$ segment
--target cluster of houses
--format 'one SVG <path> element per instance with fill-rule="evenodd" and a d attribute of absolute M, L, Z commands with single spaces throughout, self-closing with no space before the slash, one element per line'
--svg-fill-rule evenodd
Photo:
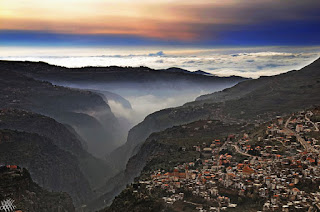
<path fill-rule="evenodd" d="M 16 165 L 1 165 L 0 163 L 0 177 L 2 177 L 4 175 L 9 175 L 11 177 L 18 177 L 22 176 L 23 172 L 23 169 L 20 169 L 22 168 Z M 0 193 L 1 195 L 1 190 Z"/>
<path fill-rule="evenodd" d="M 10 171 L 15 172 L 22 172 L 22 171 L 21 167 L 20 167 L 16 165 L 4 165 L 0 164 L 0 168 L 1 172 L 6 172 Z"/>
<path fill-rule="evenodd" d="M 205 157 L 174 167 L 171 172 L 160 170 L 154 171 L 151 175 L 146 187 L 151 191 L 155 188 L 160 188 L 165 191 L 166 195 L 163 199 L 169 206 L 178 201 L 183 201 L 197 205 L 198 211 L 220 211 L 229 208 L 238 207 L 223 192 L 227 190 L 239 197 L 257 199 L 262 202 L 262 211 L 297 211 L 320 210 L 320 177 L 319 144 L 318 137 L 313 135 L 319 135 L 317 123 L 313 123 L 310 119 L 312 111 L 298 113 L 285 120 L 280 117 L 267 126 L 262 134 L 254 138 L 246 134 L 239 136 L 235 140 L 233 135 L 229 136 L 225 141 L 215 140 L 208 146 L 195 146 L 195 151 L 200 151 Z M 193 203 L 185 199 L 184 192 L 190 191 L 193 195 L 206 200 L 209 204 Z M 245 160 L 241 161 L 235 159 L 236 154 L 247 156 Z M 234 154 L 228 153 L 222 154 L 222 149 L 233 149 Z"/>

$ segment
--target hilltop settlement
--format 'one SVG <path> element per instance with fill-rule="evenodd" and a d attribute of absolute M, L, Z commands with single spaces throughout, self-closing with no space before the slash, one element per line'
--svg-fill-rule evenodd
<path fill-rule="evenodd" d="M 319 158 L 320 144 L 319 140 L 320 108 L 311 110 L 301 111 L 286 117 L 279 117 L 275 120 L 256 126 L 252 129 L 245 130 L 237 134 L 230 134 L 223 139 L 212 138 L 212 142 L 195 142 L 195 146 L 181 146 L 179 151 L 191 153 L 195 152 L 200 154 L 190 161 L 181 162 L 171 167 L 144 169 L 141 175 L 117 197 L 107 211 L 115 211 L 121 199 L 128 199 L 136 204 L 127 206 L 137 209 L 138 204 L 147 205 L 151 210 L 178 211 L 196 210 L 200 212 L 215 211 L 320 211 L 320 163 Z M 208 121 L 200 127 L 193 128 L 193 131 L 208 130 L 212 121 Z M 185 124 L 182 128 L 192 128 Z M 141 211 L 146 211 L 146 208 L 140 208 Z"/>

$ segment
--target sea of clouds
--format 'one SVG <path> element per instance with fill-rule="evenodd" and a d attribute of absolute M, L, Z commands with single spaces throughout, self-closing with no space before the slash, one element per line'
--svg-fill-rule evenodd
<path fill-rule="evenodd" d="M 218 76 L 226 76 L 235 75 L 256 78 L 260 76 L 267 76 L 274 75 L 301 68 L 315 60 L 320 56 L 320 47 L 262 47 L 240 48 L 219 48 L 215 49 L 211 48 L 195 48 L 191 49 L 166 47 L 156 48 L 143 48 L 139 47 L 134 49 L 109 49 L 105 48 L 93 49 L 80 48 L 60 49 L 48 48 L 30 49 L 26 48 L 22 50 L 12 49 L 3 49 L 0 54 L 0 60 L 43 61 L 52 64 L 68 67 L 101 66 L 145 66 L 156 69 L 162 69 L 172 67 L 177 67 L 193 71 L 202 70 Z"/>

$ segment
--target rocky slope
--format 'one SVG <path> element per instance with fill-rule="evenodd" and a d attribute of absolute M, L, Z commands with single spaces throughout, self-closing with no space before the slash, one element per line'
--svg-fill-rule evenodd
<path fill-rule="evenodd" d="M 320 58 L 314 62 L 298 71 L 293 71 L 272 77 L 262 77 L 255 80 L 251 80 L 252 84 L 247 85 L 249 86 L 239 84 L 225 91 L 214 94 L 211 96 L 201 97 L 193 104 L 210 104 L 213 98 L 213 102 L 220 102 L 227 98 L 223 109 L 225 114 L 232 114 L 232 116 L 238 119 L 258 119 L 268 113 L 272 115 L 276 113 L 281 114 L 293 112 L 319 104 L 320 100 L 320 96 L 317 95 L 320 89 Z M 219 95 L 223 94 L 224 98 L 220 99 Z M 244 86 L 248 90 L 242 88 Z M 243 94 L 244 89 L 246 94 Z"/>
<path fill-rule="evenodd" d="M 57 211 L 74 212 L 75 210 L 72 201 L 69 195 L 65 193 L 59 192 L 50 192 L 42 188 L 33 182 L 29 173 L 26 169 L 21 169 L 20 167 L 14 168 L 8 168 L 5 166 L 0 166 L 0 202 L 6 200 L 10 199 L 14 201 L 13 204 L 16 208 L 14 209 L 18 210 L 32 212 L 59 212 Z"/>
<path fill-rule="evenodd" d="M 96 188 L 102 185 L 106 180 L 112 176 L 113 172 L 112 168 L 108 166 L 105 162 L 101 160 L 96 158 L 89 153 L 83 149 L 81 143 L 75 134 L 71 133 L 67 128 L 67 127 L 59 123 L 53 119 L 45 116 L 29 112 L 16 109 L 0 109 L 0 129 L 8 129 L 22 131 L 31 133 L 35 133 L 51 140 L 57 147 L 70 153 L 76 157 L 82 172 L 89 181 L 92 188 Z"/>
<path fill-rule="evenodd" d="M 295 89 L 291 92 L 301 90 L 307 93 L 308 87 L 312 88 L 314 84 L 316 84 L 319 79 L 320 58 L 309 65 L 305 67 L 298 71 L 293 71 L 283 74 L 281 74 L 276 77 L 260 77 L 259 79 L 242 82 L 231 88 L 226 89 L 220 92 L 216 92 L 211 94 L 201 96 L 196 99 L 198 103 L 202 101 L 205 102 L 218 102 L 239 99 L 251 93 L 251 95 L 258 95 L 258 91 L 262 95 L 272 90 L 274 92 L 284 92 L 290 88 Z M 312 80 L 309 82 L 304 82 L 304 80 Z M 286 98 L 284 94 L 285 99 Z"/>
<path fill-rule="evenodd" d="M 63 191 L 69 193 L 73 200 L 75 205 L 78 205 L 87 201 L 93 197 L 93 193 L 87 180 L 83 174 L 79 166 L 79 163 L 76 157 L 68 152 L 60 149 L 58 146 L 54 145 L 53 141 L 45 137 L 35 134 L 10 130 L 0 130 L 0 164 L 14 164 L 28 169 L 35 182 L 46 189 L 60 192 Z"/>

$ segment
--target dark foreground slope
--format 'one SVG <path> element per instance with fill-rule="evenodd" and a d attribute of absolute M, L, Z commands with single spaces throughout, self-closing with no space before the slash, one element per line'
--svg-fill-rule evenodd
<path fill-rule="evenodd" d="M 8 168 L 5 166 L 0 166 L 0 202 L 7 200 L 13 200 L 13 204 L 17 210 L 32 212 L 57 212 L 62 211 L 71 212 L 75 211 L 72 201 L 69 195 L 65 193 L 51 192 L 46 191 L 35 183 L 33 181 L 30 176 L 29 172 L 25 169 L 21 169 L 20 167 Z"/>
<path fill-rule="evenodd" d="M 76 206 L 87 201 L 93 197 L 93 193 L 87 180 L 81 171 L 78 161 L 76 157 L 54 145 L 52 140 L 35 134 L 10 130 L 0 130 L 0 164 L 14 164 L 28 169 L 35 182 L 46 189 L 56 191 L 63 191 L 69 193 Z"/>
<path fill-rule="evenodd" d="M 53 119 L 45 116 L 34 113 L 29 112 L 16 109 L 0 109 L 0 129 L 8 129 L 22 131 L 31 133 L 35 133 L 41 136 L 45 137 L 49 139 L 58 147 L 62 150 L 66 151 L 76 157 L 80 168 L 82 172 L 88 180 L 92 188 L 100 187 L 106 180 L 112 176 L 113 170 L 105 162 L 100 159 L 96 158 L 86 151 L 85 151 L 76 135 L 70 132 L 66 126 L 59 123 Z"/>
<path fill-rule="evenodd" d="M 15 108 L 22 109 L 46 115 L 55 119 L 61 123 L 67 124 L 73 127 L 76 131 L 87 143 L 88 147 L 88 151 L 97 156 L 103 156 L 114 148 L 119 127 L 117 120 L 104 100 L 98 95 L 92 92 L 73 89 L 52 85 L 51 83 L 35 80 L 18 73 L 13 69 L 8 68 L 0 64 L 0 108 Z"/>
<path fill-rule="evenodd" d="M 126 162 L 132 155 L 136 154 L 140 146 L 151 133 L 165 129 L 173 126 L 191 122 L 201 119 L 213 118 L 229 122 L 239 122 L 243 121 L 258 122 L 262 119 L 270 119 L 278 115 L 292 112 L 319 104 L 320 100 L 320 58 L 308 66 L 298 71 L 292 71 L 284 74 L 268 77 L 262 77 L 258 79 L 242 82 L 231 88 L 209 95 L 200 98 L 196 101 L 188 103 L 181 107 L 165 109 L 154 113 L 146 117 L 144 121 L 132 128 L 129 133 L 127 142 L 112 153 L 110 159 L 119 166 L 124 168 Z M 124 161 L 119 158 L 119 155 L 128 157 Z"/>

